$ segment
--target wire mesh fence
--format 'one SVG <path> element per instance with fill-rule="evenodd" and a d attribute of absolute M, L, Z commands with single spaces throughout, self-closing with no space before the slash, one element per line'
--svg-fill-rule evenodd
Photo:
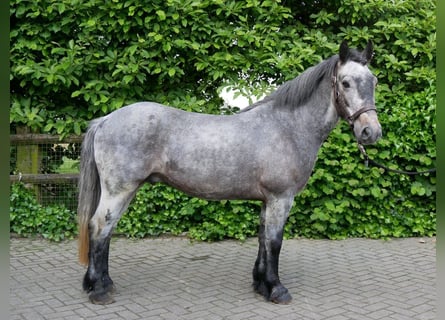
<path fill-rule="evenodd" d="M 53 205 L 61 205 L 73 211 L 77 209 L 77 182 L 79 169 L 80 149 L 80 144 L 82 140 L 82 136 L 72 136 L 61 140 L 58 136 L 31 134 L 19 134 L 15 135 L 11 135 L 10 160 L 10 183 L 23 182 L 27 188 L 33 190 L 39 203 L 44 206 Z"/>

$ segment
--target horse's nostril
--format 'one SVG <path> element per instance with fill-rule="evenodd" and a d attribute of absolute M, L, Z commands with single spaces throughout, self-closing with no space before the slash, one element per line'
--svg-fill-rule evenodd
<path fill-rule="evenodd" d="M 362 131 L 361 138 L 364 140 L 368 139 L 371 136 L 372 132 L 370 128 L 369 127 L 365 127 Z"/>

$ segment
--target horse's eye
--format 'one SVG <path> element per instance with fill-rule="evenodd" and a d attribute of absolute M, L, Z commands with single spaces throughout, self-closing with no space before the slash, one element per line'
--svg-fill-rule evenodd
<path fill-rule="evenodd" d="M 349 88 L 350 86 L 349 82 L 347 81 L 342 81 L 342 84 L 344 88 Z"/>

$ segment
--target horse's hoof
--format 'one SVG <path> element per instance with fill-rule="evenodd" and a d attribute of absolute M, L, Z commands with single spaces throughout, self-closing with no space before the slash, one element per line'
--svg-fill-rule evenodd
<path fill-rule="evenodd" d="M 292 298 L 287 289 L 283 286 L 278 286 L 273 288 L 270 297 L 270 301 L 277 304 L 288 304 L 291 302 Z"/>
<path fill-rule="evenodd" d="M 102 293 L 104 292 L 98 293 L 94 293 L 94 292 L 90 294 L 89 298 L 92 304 L 105 305 L 110 304 L 115 302 L 115 301 L 109 293 Z"/>
<path fill-rule="evenodd" d="M 111 294 L 117 293 L 116 292 L 116 288 L 114 284 L 112 283 L 108 285 L 104 288 L 104 290 L 105 292 Z"/>

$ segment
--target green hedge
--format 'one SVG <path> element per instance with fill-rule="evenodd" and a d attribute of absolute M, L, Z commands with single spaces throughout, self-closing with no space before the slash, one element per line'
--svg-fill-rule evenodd
<path fill-rule="evenodd" d="M 43 207 L 36 199 L 35 194 L 32 190 L 27 189 L 23 183 L 15 183 L 11 185 L 10 198 L 10 232 L 21 236 L 40 235 L 48 239 L 58 241 L 73 238 L 77 233 L 75 213 L 60 205 Z"/>
<path fill-rule="evenodd" d="M 368 0 L 305 1 L 305 6 L 298 2 L 263 1 L 156 0 L 145 3 L 139 0 L 115 1 L 96 0 L 85 3 L 77 0 L 31 1 L 27 2 L 15 0 L 11 2 L 11 133 L 18 125 L 27 125 L 37 132 L 65 134 L 84 132 L 88 121 L 134 101 L 153 100 L 187 110 L 221 114 L 219 93 L 227 84 L 253 94 L 266 93 L 272 81 L 276 85 L 295 77 L 307 68 L 336 53 L 340 42 L 345 38 L 351 46 L 362 47 L 371 38 L 376 48 L 371 68 L 379 80 L 376 101 L 384 136 L 376 145 L 367 148 L 369 155 L 375 160 L 401 170 L 423 170 L 436 166 L 436 89 L 435 85 L 436 35 L 435 1 L 421 0 L 394 1 Z M 286 227 L 286 237 L 304 236 L 317 238 L 430 236 L 436 233 L 436 174 L 410 176 L 388 173 L 379 168 L 365 168 L 347 124 L 341 123 L 322 146 L 313 174 L 305 190 L 297 197 Z M 210 240 L 228 237 L 240 239 L 257 234 L 259 203 L 234 201 L 211 202 L 188 197 L 166 186 L 142 187 L 119 224 L 117 232 L 136 237 L 169 233 L 178 234 L 186 232 L 193 238 Z M 49 238 L 56 239 L 75 236 L 74 215 L 62 207 L 42 208 L 20 184 L 11 188 L 11 231 L 21 234 L 39 233 Z"/>

